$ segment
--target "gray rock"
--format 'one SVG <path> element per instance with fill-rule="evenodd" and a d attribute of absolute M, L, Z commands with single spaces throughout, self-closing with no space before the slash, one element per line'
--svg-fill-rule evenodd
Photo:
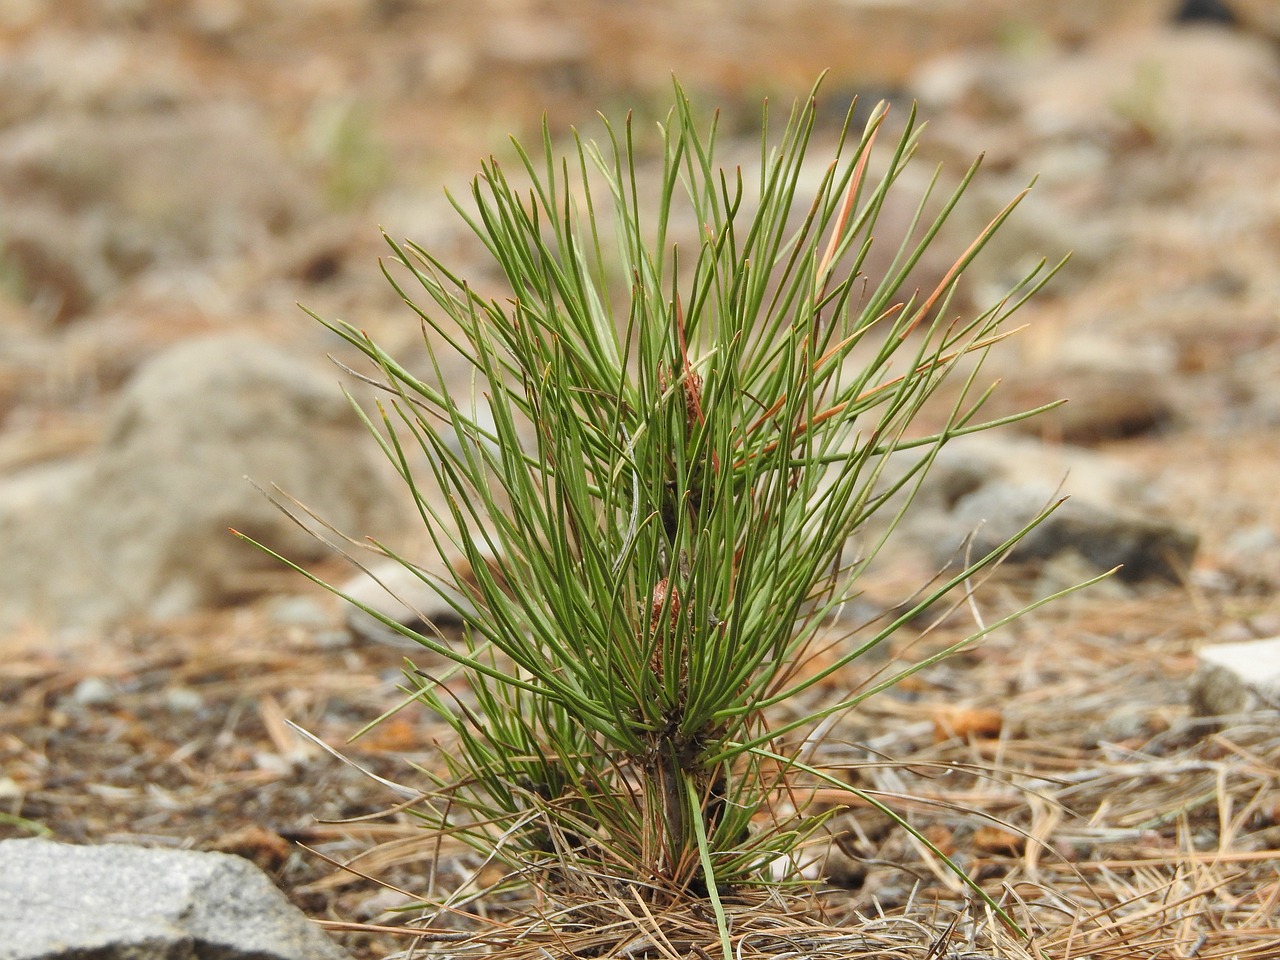
<path fill-rule="evenodd" d="M 98 624 L 133 615 L 173 616 L 259 591 L 262 571 L 283 571 L 279 563 L 230 535 L 231 526 L 294 560 L 306 561 L 328 556 L 330 550 L 271 503 L 245 477 L 265 487 L 276 484 L 340 529 L 356 535 L 389 535 L 399 528 L 400 512 L 386 491 L 374 443 L 334 383 L 270 345 L 236 335 L 190 340 L 162 354 L 140 370 L 119 398 L 103 445 L 78 471 L 53 475 L 56 482 L 11 483 L 0 487 L 0 534 L 8 546 L 0 555 L 0 620 L 41 620 L 58 624 Z"/>
<path fill-rule="evenodd" d="M 950 534 L 955 530 L 954 510 L 961 501 L 987 484 L 1000 482 L 1058 489 L 1104 503 L 1146 504 L 1153 495 L 1153 485 L 1115 459 L 1081 448 L 1045 443 L 1018 436 L 1007 429 L 993 434 L 964 437 L 948 444 L 940 451 L 916 488 L 914 480 L 896 494 L 866 523 L 862 536 L 883 534 L 889 521 L 906 505 L 908 495 L 914 493 L 903 520 L 892 538 L 897 544 L 913 544 L 933 550 L 944 539 L 949 545 L 960 538 Z M 923 448 L 896 452 L 885 466 L 878 489 L 887 489 L 919 464 L 928 453 Z"/>
<path fill-rule="evenodd" d="M 1120 566 L 1117 576 L 1130 582 L 1157 578 L 1181 583 L 1198 547 L 1198 535 L 1173 521 L 1127 511 L 1073 497 L 1032 530 L 1014 548 L 1009 557 L 1014 562 L 1052 557 L 1068 551 L 1077 553 L 1101 571 Z M 950 542 L 942 542 L 940 559 L 956 552 L 966 535 L 973 534 L 972 556 L 979 557 L 998 547 L 1060 496 L 1053 487 L 1002 482 L 989 483 L 958 502 L 952 518 L 956 525 Z"/>
<path fill-rule="evenodd" d="M 963 559 L 965 539 L 974 536 L 967 555 L 976 560 L 1015 533 L 1051 503 L 1066 496 L 1070 499 L 1020 543 L 1009 558 L 1014 561 L 1047 559 L 1075 553 L 1096 571 L 1123 565 L 1118 577 L 1130 582 L 1153 578 L 1181 581 L 1194 556 L 1198 538 L 1194 532 L 1165 517 L 1158 485 L 1112 458 L 1090 450 L 1029 440 L 1007 434 L 961 438 L 940 451 L 889 544 L 924 551 L 936 563 L 953 563 Z M 903 505 L 906 494 L 900 493 L 874 516 L 859 537 L 870 542 Z M 882 488 L 900 476 L 924 455 L 919 449 L 896 453 L 885 470 Z"/>
<path fill-rule="evenodd" d="M 25 39 L 7 46 L 5 57 L 0 62 L 0 127 L 10 127 L 36 116 L 76 112 L 114 115 L 198 98 L 206 88 L 176 43 L 167 44 L 158 36 L 156 44 L 140 45 L 124 31 L 87 28 L 76 30 L 56 28 L 45 19 L 41 29 L 27 30 Z M 0 6 L 0 28 L 17 28 L 9 18 L 23 6 L 38 10 L 41 4 L 27 0 L 9 0 Z"/>
<path fill-rule="evenodd" d="M 1236 561 L 1244 563 L 1251 562 L 1255 563 L 1261 559 L 1274 554 L 1280 546 L 1280 533 L 1265 524 L 1255 524 L 1234 532 L 1227 538 L 1225 546 L 1227 555 Z"/>
<path fill-rule="evenodd" d="M 445 565 L 440 562 L 421 570 L 437 587 L 432 587 L 416 573 L 395 560 L 388 560 L 372 566 L 340 586 L 341 592 L 356 603 L 347 605 L 347 626 L 355 636 L 417 648 L 416 644 L 362 608 L 367 607 L 391 620 L 418 631 L 460 624 L 461 619 L 453 603 L 468 611 L 475 610 L 472 601 L 453 586 Z"/>
<path fill-rule="evenodd" d="M 348 955 L 300 913 L 256 866 L 241 857 L 218 853 L 148 849 L 123 845 L 73 846 L 37 839 L 0 840 L 0 960 L 242 960 L 341 960 Z"/>
<path fill-rule="evenodd" d="M 197 714 L 204 710 L 206 703 L 205 697 L 198 691 L 189 687 L 181 686 L 167 689 L 164 693 L 163 702 L 166 709 L 175 714 Z"/>
<path fill-rule="evenodd" d="M 1020 485 L 1034 485 L 1053 488 L 1062 487 L 1064 493 L 1102 503 L 1139 503 L 1145 507 L 1159 505 L 1160 493 L 1152 482 L 1113 457 L 1088 450 L 1029 439 L 1003 429 L 994 433 L 965 437 L 950 443 L 939 453 L 922 486 L 921 499 L 928 504 L 951 512 L 962 498 L 988 483 L 1002 481 Z M 903 468 L 921 455 L 921 451 L 907 451 L 895 456 Z"/>
<path fill-rule="evenodd" d="M 1196 716 L 1220 716 L 1267 708 L 1280 710 L 1280 636 L 1271 638 L 1213 645 L 1201 649 L 1198 654 L 1199 666 L 1188 683 L 1188 700 Z"/>

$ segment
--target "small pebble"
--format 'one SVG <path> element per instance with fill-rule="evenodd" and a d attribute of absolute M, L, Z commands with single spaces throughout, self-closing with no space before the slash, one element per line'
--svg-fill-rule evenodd
<path fill-rule="evenodd" d="M 1195 716 L 1202 717 L 1219 716 L 1273 707 L 1280 699 L 1280 635 L 1267 638 L 1234 643 L 1211 644 L 1202 648 L 1197 655 L 1199 663 L 1196 671 L 1187 682 L 1188 701 Z"/>
<path fill-rule="evenodd" d="M 76 686 L 70 695 L 70 701 L 76 705 L 84 707 L 92 707 L 103 706 L 110 703 L 115 699 L 116 691 L 112 684 L 100 677 L 88 677 L 81 680 Z"/>
<path fill-rule="evenodd" d="M 173 713 L 184 714 L 193 714 L 199 712 L 205 705 L 205 698 L 197 691 L 188 687 L 174 687 L 166 690 L 164 694 L 164 701 L 166 709 Z"/>
<path fill-rule="evenodd" d="M 294 772 L 294 765 L 289 758 L 276 753 L 261 751 L 254 753 L 253 760 L 255 767 L 259 770 L 281 777 L 288 776 Z"/>
<path fill-rule="evenodd" d="M 380 890 L 357 904 L 354 911 L 354 915 L 357 919 L 368 921 L 381 917 L 392 920 L 398 916 L 398 912 L 415 902 L 398 890 L 388 889 Z"/>
<path fill-rule="evenodd" d="M 1141 709 L 1129 707 L 1121 707 L 1104 720 L 1099 731 L 1099 740 L 1114 743 L 1145 739 L 1149 734 L 1148 720 L 1145 712 Z"/>

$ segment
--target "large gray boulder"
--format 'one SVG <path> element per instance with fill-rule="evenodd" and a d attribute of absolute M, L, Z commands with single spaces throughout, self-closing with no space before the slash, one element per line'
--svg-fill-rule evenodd
<path fill-rule="evenodd" d="M 117 401 L 103 444 L 86 462 L 0 484 L 0 619 L 77 625 L 100 624 L 130 616 L 175 616 L 254 593 L 265 571 L 284 571 L 278 562 L 231 536 L 231 526 L 296 561 L 326 557 L 327 548 L 273 505 L 245 477 L 267 488 L 275 484 L 339 529 L 355 535 L 390 536 L 400 527 L 401 513 L 387 492 L 376 446 L 332 379 L 267 343 L 240 336 L 214 336 L 187 341 L 158 356 L 138 372 Z"/>
<path fill-rule="evenodd" d="M 0 960 L 309 960 L 342 960 L 348 956 L 288 901 L 261 870 L 243 858 L 227 854 L 149 849 L 124 845 L 74 846 L 37 839 L 0 840 Z"/>

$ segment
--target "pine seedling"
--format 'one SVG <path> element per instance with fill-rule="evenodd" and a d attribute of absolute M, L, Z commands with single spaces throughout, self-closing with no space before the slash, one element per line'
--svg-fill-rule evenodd
<path fill-rule="evenodd" d="M 539 152 L 516 145 L 514 171 L 490 158 L 458 208 L 504 278 L 500 293 L 473 286 L 425 248 L 391 239 L 386 277 L 421 321 L 433 369 L 413 372 L 352 324 L 322 321 L 368 357 L 389 396 L 370 425 L 409 491 L 450 575 L 441 583 L 397 555 L 450 605 L 462 624 L 461 639 L 401 625 L 368 607 L 367 612 L 456 666 L 451 680 L 410 669 L 411 696 L 436 714 L 455 736 L 431 782 L 423 815 L 558 895 L 628 888 L 654 903 L 706 897 L 723 925 L 725 892 L 768 884 L 821 818 L 780 812 L 795 778 L 831 779 L 797 754 L 803 733 L 899 680 L 905 672 L 817 707 L 798 708 L 802 694 L 841 675 L 915 616 L 999 561 L 1013 540 L 925 589 L 911 609 L 856 636 L 819 667 L 808 662 L 839 606 L 849 601 L 938 451 L 950 440 L 1019 418 L 983 420 L 975 376 L 982 356 L 1006 336 L 1009 317 L 1053 274 L 1042 264 L 995 305 L 972 317 L 956 316 L 952 300 L 966 268 L 1019 202 L 1002 209 L 931 290 L 908 290 L 907 281 L 978 171 L 976 162 L 953 191 L 938 198 L 936 174 L 883 275 L 864 270 L 888 194 L 915 151 L 920 130 L 914 111 L 885 151 L 887 107 L 878 107 L 860 132 L 847 119 L 818 177 L 806 159 L 815 135 L 815 96 L 796 106 L 775 144 L 766 114 L 756 172 L 717 164 L 715 120 L 702 125 L 678 84 L 652 171 L 643 171 L 630 122 L 561 155 L 545 125 Z M 950 378 L 961 384 L 939 430 L 912 430 L 923 407 Z M 848 545 L 878 510 L 894 514 L 856 553 Z M 456 355 L 472 370 L 473 391 L 446 389 Z M 905 671 L 916 671 L 1003 624 L 1001 620 Z"/>

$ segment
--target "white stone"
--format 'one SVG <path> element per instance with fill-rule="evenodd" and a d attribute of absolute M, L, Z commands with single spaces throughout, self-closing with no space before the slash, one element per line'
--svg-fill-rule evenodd
<path fill-rule="evenodd" d="M 349 956 L 300 913 L 256 866 L 241 857 L 219 853 L 149 849 L 124 845 L 76 846 L 35 839 L 0 840 L 0 960 L 69 960 L 91 956 L 99 960 L 139 960 L 143 958 L 201 958 L 205 960 L 341 960 Z"/>
<path fill-rule="evenodd" d="M 109 682 L 99 677 L 88 677 L 78 682 L 70 696 L 71 701 L 80 707 L 98 707 L 108 705 L 115 699 L 116 690 Z"/>
<path fill-rule="evenodd" d="M 1263 639 L 1213 645 L 1201 649 L 1198 654 L 1199 666 L 1189 682 L 1189 701 L 1195 714 L 1199 716 L 1216 716 L 1240 713 L 1261 709 L 1280 709 L 1280 636 Z"/>
<path fill-rule="evenodd" d="M 341 592 L 355 602 L 347 607 L 348 628 L 358 636 L 406 646 L 417 646 L 412 640 L 400 634 L 367 611 L 366 607 L 391 620 L 416 630 L 432 633 L 431 628 L 457 624 L 461 620 L 454 603 L 469 612 L 475 610 L 472 601 L 453 586 L 445 565 L 438 562 L 421 571 L 435 586 L 429 585 L 414 571 L 394 560 L 389 560 L 374 565 L 341 585 Z"/>

